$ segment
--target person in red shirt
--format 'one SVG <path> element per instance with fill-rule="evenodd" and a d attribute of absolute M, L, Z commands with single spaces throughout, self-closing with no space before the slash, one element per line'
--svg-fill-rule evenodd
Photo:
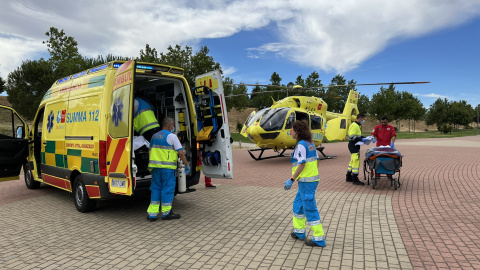
<path fill-rule="evenodd" d="M 390 125 L 388 125 L 388 120 L 387 116 L 383 116 L 381 119 L 381 124 L 376 126 L 374 129 L 371 134 L 373 136 L 377 138 L 376 145 L 377 147 L 382 146 L 389 146 L 393 148 L 394 148 L 394 144 L 396 137 L 396 132 L 394 127 Z"/>

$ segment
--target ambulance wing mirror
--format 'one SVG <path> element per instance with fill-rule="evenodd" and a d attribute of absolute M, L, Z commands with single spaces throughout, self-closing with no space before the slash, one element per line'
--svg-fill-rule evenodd
<path fill-rule="evenodd" d="M 24 138 L 24 131 L 23 126 L 18 126 L 16 130 L 16 138 Z"/>

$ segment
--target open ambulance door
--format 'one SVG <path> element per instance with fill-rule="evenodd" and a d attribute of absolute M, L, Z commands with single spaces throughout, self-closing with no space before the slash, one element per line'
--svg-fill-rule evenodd
<path fill-rule="evenodd" d="M 195 77 L 195 87 L 192 92 L 195 102 L 197 117 L 197 126 L 198 130 L 197 141 L 200 145 L 202 160 L 202 171 L 206 177 L 215 178 L 233 179 L 233 173 L 231 137 L 230 136 L 226 105 L 225 100 L 221 74 L 219 69 L 211 72 Z"/>
<path fill-rule="evenodd" d="M 132 116 L 134 77 L 136 64 L 134 60 L 130 60 L 119 67 L 114 76 L 114 82 L 109 113 L 107 119 L 108 123 L 107 126 L 108 132 L 106 144 L 106 160 L 107 170 L 106 175 L 110 192 L 116 194 L 131 195 L 134 184 L 134 180 L 131 174 L 131 141 L 133 126 Z"/>
<path fill-rule="evenodd" d="M 26 163 L 29 152 L 28 145 L 28 141 L 26 138 L 26 134 L 28 134 L 28 126 L 26 123 L 12 108 L 0 105 L 0 181 L 19 180 L 19 177 L 22 166 Z"/>

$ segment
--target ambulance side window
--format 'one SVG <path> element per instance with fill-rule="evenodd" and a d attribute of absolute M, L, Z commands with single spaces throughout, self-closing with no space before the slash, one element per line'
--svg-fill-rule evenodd
<path fill-rule="evenodd" d="M 13 113 L 12 111 L 8 109 L 0 108 L 0 137 L 5 138 L 13 138 L 15 137 L 15 133 L 13 127 L 12 119 Z"/>

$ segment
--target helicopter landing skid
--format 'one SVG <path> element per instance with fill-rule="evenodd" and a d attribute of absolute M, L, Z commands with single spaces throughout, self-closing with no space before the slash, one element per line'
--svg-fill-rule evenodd
<path fill-rule="evenodd" d="M 324 148 L 325 147 L 320 147 L 316 149 L 324 156 L 318 159 L 320 160 L 329 159 L 331 159 L 337 157 L 335 156 L 329 156 L 327 155 L 323 152 Z"/>
<path fill-rule="evenodd" d="M 287 150 L 285 149 L 281 149 L 283 150 L 276 155 L 266 157 L 262 157 L 262 155 L 266 149 L 267 150 L 271 149 L 274 150 L 271 148 L 263 148 L 261 149 L 257 149 L 247 150 L 250 155 L 253 159 L 257 161 L 260 160 L 268 159 L 272 158 L 281 157 L 285 157 L 284 152 Z M 254 151 L 261 151 L 258 157 L 256 157 L 251 153 Z"/>

